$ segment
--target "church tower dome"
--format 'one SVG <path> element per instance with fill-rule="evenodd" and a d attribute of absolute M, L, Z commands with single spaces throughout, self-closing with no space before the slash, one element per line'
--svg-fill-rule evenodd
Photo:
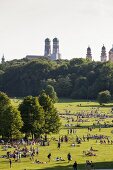
<path fill-rule="evenodd" d="M 46 37 L 45 42 L 50 42 L 50 40 L 51 39 L 47 38 Z"/>
<path fill-rule="evenodd" d="M 58 38 L 55 37 L 53 40 L 53 42 L 59 42 Z"/>

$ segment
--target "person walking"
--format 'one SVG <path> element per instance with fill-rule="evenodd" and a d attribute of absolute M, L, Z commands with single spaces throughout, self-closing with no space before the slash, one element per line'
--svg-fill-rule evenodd
<path fill-rule="evenodd" d="M 59 140 L 57 148 L 60 149 L 61 145 L 60 141 Z"/>
<path fill-rule="evenodd" d="M 76 170 L 77 170 L 77 162 L 75 161 L 73 165 L 73 169 Z"/>
<path fill-rule="evenodd" d="M 72 159 L 71 154 L 69 152 L 67 156 L 68 162 L 69 163 Z"/>

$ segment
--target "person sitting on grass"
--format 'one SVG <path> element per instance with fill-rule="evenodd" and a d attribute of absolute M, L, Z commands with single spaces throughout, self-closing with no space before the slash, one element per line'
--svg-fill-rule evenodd
<path fill-rule="evenodd" d="M 86 170 L 91 170 L 91 164 L 89 160 L 86 160 Z"/>
<path fill-rule="evenodd" d="M 99 150 L 93 149 L 91 146 L 90 151 L 97 151 Z"/>
<path fill-rule="evenodd" d="M 56 159 L 54 160 L 59 161 L 66 161 L 61 157 L 56 157 Z"/>
<path fill-rule="evenodd" d="M 75 143 L 72 143 L 71 146 L 74 147 L 75 147 Z"/>

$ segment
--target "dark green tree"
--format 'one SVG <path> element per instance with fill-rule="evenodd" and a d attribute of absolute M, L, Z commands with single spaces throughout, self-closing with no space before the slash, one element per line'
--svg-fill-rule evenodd
<path fill-rule="evenodd" d="M 61 125 L 59 116 L 57 111 L 56 108 L 55 108 L 53 103 L 51 99 L 46 93 L 42 92 L 39 97 L 39 102 L 42 107 L 43 107 L 45 115 L 45 121 L 44 130 L 45 134 L 53 133 L 57 133 L 59 130 Z"/>
<path fill-rule="evenodd" d="M 21 117 L 20 112 L 12 106 L 9 98 L 5 93 L 1 92 L 0 93 L 0 134 L 1 134 L 3 138 L 19 138 L 21 134 L 20 130 L 21 130 L 23 123 Z"/>
<path fill-rule="evenodd" d="M 107 90 L 105 91 L 99 92 L 97 100 L 99 103 L 101 105 L 105 103 L 108 103 L 111 99 L 111 95 L 109 91 Z"/>
<path fill-rule="evenodd" d="M 12 106 L 8 106 L 10 107 L 7 107 L 1 117 L 2 121 L 1 126 L 1 134 L 3 138 L 18 139 L 20 138 L 22 134 L 21 133 L 21 129 L 23 125 L 23 123 L 20 113 L 17 109 Z"/>
<path fill-rule="evenodd" d="M 109 90 L 113 99 L 113 62 L 99 62 L 91 61 L 81 58 L 74 58 L 71 60 L 61 60 L 51 61 L 47 59 L 43 58 L 43 59 L 39 58 L 41 59 L 33 60 L 24 59 L 18 60 L 6 61 L 4 67 L 1 63 L 0 66 L 0 90 L 6 93 L 12 97 L 24 97 L 30 95 L 34 96 L 39 95 L 40 91 L 46 87 L 48 85 L 49 85 L 53 86 L 59 98 L 60 97 L 71 97 L 81 99 L 79 98 L 90 99 L 96 99 L 99 92 L 102 91 Z"/>
<path fill-rule="evenodd" d="M 43 109 L 40 105 L 38 101 L 38 98 L 36 97 L 28 96 L 26 97 L 25 97 L 23 101 L 20 105 L 19 108 L 22 118 L 23 122 L 24 122 L 24 126 L 23 126 L 22 130 L 26 135 L 27 136 L 32 135 L 32 139 L 35 136 L 36 137 L 43 133 L 44 119 L 44 113 Z"/>
<path fill-rule="evenodd" d="M 48 84 L 45 90 L 45 92 L 48 96 L 49 94 L 50 99 L 51 98 L 53 102 L 54 103 L 58 101 L 58 98 L 53 86 L 49 85 Z"/>

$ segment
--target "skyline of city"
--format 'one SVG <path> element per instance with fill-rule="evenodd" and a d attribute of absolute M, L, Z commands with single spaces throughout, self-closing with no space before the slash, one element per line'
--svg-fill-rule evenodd
<path fill-rule="evenodd" d="M 45 0 L 24 0 L 24 2 L 21 0 L 9 0 L 11 1 L 4 0 L 0 0 L 0 17 L 1 21 L 0 34 L 0 56 L 4 55 L 7 61 L 8 60 L 24 58 L 27 54 L 38 55 L 44 55 L 44 38 L 48 37 L 53 40 L 53 37 L 57 37 L 60 41 L 59 45 L 61 54 L 63 59 L 80 58 L 86 58 L 86 53 L 87 47 L 90 46 L 92 51 L 92 56 L 95 61 L 100 61 L 101 50 L 103 43 L 106 48 L 107 57 L 109 51 L 112 47 L 113 41 L 112 37 L 113 23 L 111 22 L 113 17 L 113 0 L 97 0 L 93 1 L 89 0 Z"/>
<path fill-rule="evenodd" d="M 91 55 L 91 59 L 91 60 L 96 61 L 101 61 L 101 58 L 102 48 L 105 47 L 106 59 L 107 62 L 109 59 L 109 53 L 111 49 L 112 51 L 113 47 L 113 43 L 112 45 L 112 49 L 111 47 L 107 52 L 106 49 L 106 48 L 104 44 L 101 46 L 100 53 L 100 55 L 98 60 L 94 60 L 97 58 L 94 58 L 92 50 L 92 47 L 89 45 L 87 46 L 85 55 L 83 56 L 85 57 L 78 57 L 66 58 L 62 57 L 62 53 L 58 53 L 60 54 L 60 59 L 70 59 L 68 60 L 75 58 L 90 58 L 90 57 L 87 57 L 88 48 L 90 48 Z M 26 56 L 29 60 L 33 55 L 35 59 L 36 56 L 40 58 L 41 57 L 45 57 L 46 55 L 45 54 L 45 49 L 43 45 L 43 50 L 44 52 L 39 54 L 38 53 L 36 54 L 29 54 L 31 55 L 28 54 L 25 56 L 21 58 L 12 58 L 15 59 L 19 59 L 26 58 Z M 54 50 L 52 46 L 53 46 L 52 41 L 48 38 L 45 39 L 46 42 L 46 39 L 49 39 L 50 43 L 50 47 L 51 53 L 51 55 L 53 50 Z M 5 61 L 9 61 L 11 60 L 6 60 L 7 57 L 4 55 L 4 52 L 1 57 L 2 58 L 3 57 Z M 60 49 L 59 52 L 61 52 Z M 59 39 L 58 40 L 59 42 Z"/>

